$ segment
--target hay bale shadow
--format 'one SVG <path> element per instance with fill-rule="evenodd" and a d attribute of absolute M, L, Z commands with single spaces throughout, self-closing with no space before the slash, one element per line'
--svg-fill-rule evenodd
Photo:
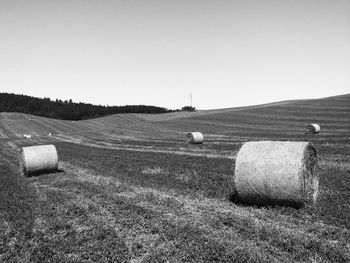
<path fill-rule="evenodd" d="M 43 175 L 47 175 L 60 174 L 66 172 L 62 169 L 59 169 L 55 170 L 45 170 L 32 172 L 29 174 L 25 174 L 25 177 L 37 177 Z"/>
<path fill-rule="evenodd" d="M 282 207 L 287 207 L 291 208 L 300 209 L 304 207 L 304 205 L 299 203 L 293 202 L 289 200 L 275 200 L 264 198 L 244 199 L 244 200 L 239 198 L 237 191 L 232 192 L 234 193 L 229 194 L 228 199 L 231 202 L 238 205 L 245 207 L 249 207 L 264 208 L 269 207 L 273 208 Z"/>

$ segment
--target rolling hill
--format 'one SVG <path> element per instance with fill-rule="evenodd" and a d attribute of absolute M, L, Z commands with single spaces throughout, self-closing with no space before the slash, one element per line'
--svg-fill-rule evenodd
<path fill-rule="evenodd" d="M 322 128 L 321 139 L 343 138 L 350 128 L 350 95 L 344 95 L 335 97 L 313 100 L 290 101 L 247 107 L 189 112 L 179 112 L 159 114 L 117 114 L 95 119 L 79 121 L 65 121 L 18 113 L 0 113 L 0 138 L 22 137 L 23 133 L 43 136 L 51 132 L 56 133 L 79 133 L 89 131 L 111 131 L 121 129 L 145 128 L 151 131 L 162 129 L 168 129 L 178 131 L 200 130 L 205 133 L 225 135 L 239 139 L 249 138 L 249 133 L 253 136 L 274 137 L 288 138 L 292 139 L 304 133 L 306 125 L 314 122 L 320 124 Z"/>
<path fill-rule="evenodd" d="M 288 101 L 247 107 L 191 112 L 179 112 L 156 115 L 140 114 L 121 114 L 74 122 L 53 119 L 18 113 L 0 113 L 0 261 L 7 262 L 225 262 L 349 262 L 350 256 L 350 94 L 314 100 Z M 318 203 L 314 206 L 298 209 L 283 207 L 264 207 L 246 206 L 232 202 L 231 195 L 234 190 L 233 178 L 236 155 L 243 142 L 250 140 L 278 140 L 311 141 L 318 151 L 320 184 Z M 24 177 L 20 170 L 19 150 L 22 146 L 55 143 L 60 157 L 59 172 L 33 177 Z M 202 131 L 206 140 L 203 145 L 188 145 L 184 139 L 187 131 Z M 321 127 L 321 133 L 316 135 L 304 134 L 308 123 L 318 123 Z M 23 138 L 23 134 L 33 135 L 30 139 Z"/>

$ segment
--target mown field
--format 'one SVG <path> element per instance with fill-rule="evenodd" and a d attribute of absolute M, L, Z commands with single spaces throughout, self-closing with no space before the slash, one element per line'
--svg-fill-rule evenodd
<path fill-rule="evenodd" d="M 156 115 L 126 114 L 76 122 L 61 121 L 15 113 L 0 113 L 0 262 L 345 262 L 350 261 L 350 95 L 317 100 L 295 101 L 243 108 Z M 292 140 L 313 142 L 318 152 L 320 184 L 318 203 L 314 206 L 298 209 L 283 207 L 256 207 L 237 204 L 232 201 L 234 168 L 236 155 L 243 142 L 250 140 Z M 24 177 L 19 170 L 19 150 L 22 146 L 55 143 L 60 157 L 59 172 L 32 177 Z M 186 131 L 202 131 L 205 135 L 205 143 L 201 145 L 188 145 L 185 140 Z M 317 135 L 304 134 L 306 124 L 313 122 L 321 124 L 322 132 Z M 32 134 L 32 139 L 23 139 L 22 134 Z"/>

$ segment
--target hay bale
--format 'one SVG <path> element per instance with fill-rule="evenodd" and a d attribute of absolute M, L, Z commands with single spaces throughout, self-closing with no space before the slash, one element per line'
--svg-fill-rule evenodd
<path fill-rule="evenodd" d="M 243 203 L 262 205 L 281 205 L 301 207 L 307 204 L 315 204 L 318 192 L 318 176 L 315 170 L 317 159 L 316 151 L 313 145 L 307 142 L 258 141 L 256 142 L 246 142 L 239 151 L 236 160 L 234 180 L 236 193 L 236 200 Z"/>
<path fill-rule="evenodd" d="M 189 143 L 194 144 L 202 144 L 203 142 L 203 138 L 204 138 L 202 133 L 200 132 L 191 132 L 186 135 L 186 136 L 188 140 Z"/>
<path fill-rule="evenodd" d="M 307 127 L 307 133 L 312 134 L 316 134 L 320 132 L 320 126 L 317 124 L 309 124 Z"/>
<path fill-rule="evenodd" d="M 40 145 L 38 146 L 22 147 L 21 154 L 21 162 L 22 170 L 25 176 L 57 171 L 58 167 L 58 156 L 56 148 L 54 145 Z"/>

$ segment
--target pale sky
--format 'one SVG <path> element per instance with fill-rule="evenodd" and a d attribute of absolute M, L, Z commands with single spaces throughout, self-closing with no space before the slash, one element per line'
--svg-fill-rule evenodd
<path fill-rule="evenodd" d="M 83 102 L 106 105 L 144 104 L 176 109 L 189 104 L 191 91 L 193 95 L 193 105 L 198 109 L 225 108 L 291 99 L 314 98 L 350 93 L 350 0 L 129 0 L 0 0 L 0 92 L 23 94 L 54 99 L 71 99 L 76 102 Z"/>

